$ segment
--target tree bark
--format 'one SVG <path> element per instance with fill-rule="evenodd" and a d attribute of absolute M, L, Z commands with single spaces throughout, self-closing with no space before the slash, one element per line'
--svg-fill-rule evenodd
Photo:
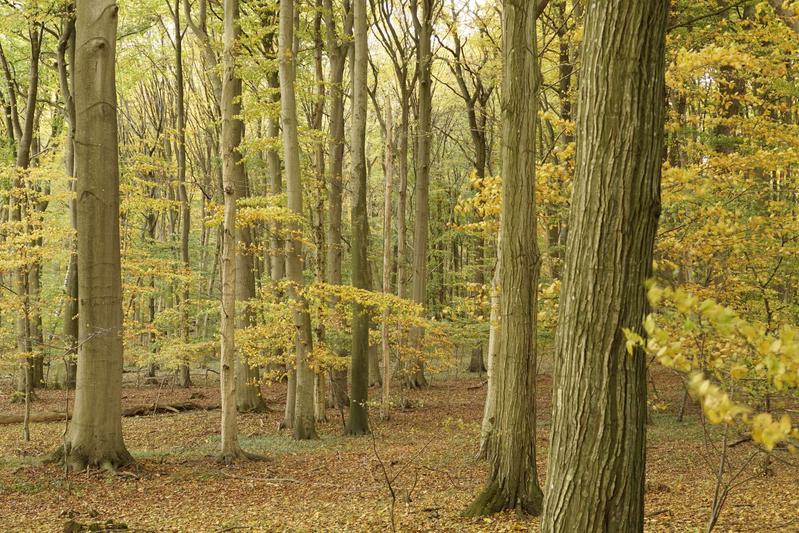
<path fill-rule="evenodd" d="M 180 16 L 181 11 L 180 0 L 175 0 L 173 10 L 173 18 L 175 33 L 176 101 L 176 124 L 177 128 L 176 151 L 178 178 L 178 192 L 180 203 L 181 249 L 181 259 L 186 270 L 190 270 L 189 240 L 190 234 L 191 213 L 186 181 L 186 175 L 185 100 L 182 45 L 183 39 Z M 183 286 L 182 297 L 181 320 L 181 331 L 184 343 L 189 344 L 190 340 L 189 309 L 190 286 L 187 281 Z M 192 386 L 188 361 L 182 361 L 178 368 L 178 382 L 181 387 L 187 388 Z"/>
<path fill-rule="evenodd" d="M 465 514 L 472 516 L 490 514 L 506 509 L 512 509 L 531 514 L 540 514 L 543 498 L 537 478 L 535 454 L 535 406 L 537 290 L 541 259 L 537 244 L 535 194 L 535 131 L 538 87 L 535 18 L 535 7 L 525 0 L 506 0 L 503 5 L 502 40 L 503 59 L 502 118 L 502 193 L 500 285 L 499 317 L 501 325 L 498 350 L 492 362 L 492 377 L 495 397 L 493 433 L 488 442 L 489 477 L 485 488 Z"/>
<path fill-rule="evenodd" d="M 412 300 L 426 308 L 427 284 L 427 258 L 429 219 L 430 149 L 432 122 L 432 55 L 431 46 L 432 34 L 433 0 L 412 0 L 412 12 L 417 39 L 417 67 L 419 84 L 418 93 L 418 105 L 415 206 L 414 234 Z M 424 360 L 418 359 L 412 362 L 407 378 L 409 388 L 426 387 L 428 383 L 424 373 Z M 413 342 L 418 349 L 422 346 L 424 331 L 417 328 L 412 334 Z M 421 15 L 419 11 L 419 3 L 421 3 Z"/>
<path fill-rule="evenodd" d="M 60 456 L 70 468 L 79 470 L 91 465 L 112 469 L 133 462 L 123 442 L 121 418 L 121 395 L 123 356 L 122 333 L 122 301 L 119 214 L 119 181 L 115 72 L 116 37 L 118 8 L 114 0 L 83 0 L 77 3 L 76 34 L 75 90 L 74 94 L 76 118 L 75 143 L 75 168 L 77 177 L 78 277 L 80 298 L 78 303 L 79 337 L 77 378 L 74 413 Z"/>
<path fill-rule="evenodd" d="M 223 171 L 224 214 L 223 221 L 222 281 L 220 378 L 222 413 L 220 462 L 230 463 L 245 456 L 238 442 L 237 425 L 237 399 L 235 335 L 236 315 L 237 254 L 239 235 L 236 225 L 236 203 L 241 193 L 239 189 L 244 181 L 244 169 L 241 154 L 239 150 L 243 134 L 243 125 L 241 119 L 241 105 L 242 83 L 235 70 L 235 53 L 236 42 L 240 34 L 238 0 L 224 0 L 224 50 L 222 58 L 223 72 L 220 104 L 222 120 L 221 147 Z"/>
<path fill-rule="evenodd" d="M 581 53 L 582 72 L 576 118 L 577 158 L 559 318 L 553 388 L 553 417 L 547 476 L 547 497 L 541 529 L 545 532 L 643 531 L 646 398 L 645 356 L 640 349 L 628 356 L 622 327 L 644 334 L 641 325 L 647 309 L 644 281 L 651 276 L 653 246 L 660 209 L 660 177 L 663 137 L 665 28 L 669 3 L 663 0 L 590 2 L 586 7 L 584 38 Z"/>
<path fill-rule="evenodd" d="M 342 180 L 345 142 L 344 105 L 344 92 L 343 79 L 352 31 L 352 11 L 348 0 L 344 0 L 344 21 L 342 26 L 343 36 L 338 37 L 334 21 L 332 0 L 324 0 L 324 11 L 330 69 L 329 81 L 330 109 L 329 127 L 330 131 L 329 151 L 330 165 L 330 179 L 328 189 L 327 257 L 326 272 L 328 283 L 339 286 L 342 282 L 342 212 L 343 184 Z M 332 403 L 334 408 L 343 408 L 349 404 L 347 386 L 348 372 L 346 368 L 330 370 Z M 339 353 L 342 357 L 347 354 Z"/>
<path fill-rule="evenodd" d="M 67 123 L 67 137 L 64 158 L 64 171 L 69 178 L 75 177 L 75 101 L 74 97 L 75 69 L 75 16 L 69 16 L 62 22 L 61 37 L 58 43 L 57 57 L 59 86 L 64 103 L 64 113 Z M 65 364 L 64 386 L 68 389 L 74 389 L 77 370 L 76 358 L 78 354 L 78 258 L 77 241 L 73 238 L 65 286 L 66 300 L 64 307 L 64 341 L 68 347 L 64 358 Z M 73 231 L 78 232 L 77 201 L 73 195 L 69 200 L 69 220 Z M 69 190 L 74 193 L 76 188 L 74 180 L 70 179 Z M 72 68 L 71 76 L 68 65 Z"/>
<path fill-rule="evenodd" d="M 297 235 L 301 228 L 294 222 L 290 229 L 294 235 L 287 241 L 286 256 L 286 273 L 290 283 L 288 292 L 294 307 L 293 317 L 296 330 L 295 341 L 296 403 L 294 417 L 294 439 L 301 440 L 316 438 L 314 414 L 314 375 L 308 360 L 312 347 L 311 325 L 307 301 L 304 296 L 302 245 L 301 238 Z M 283 140 L 288 207 L 296 215 L 303 216 L 302 185 L 299 151 L 297 111 L 295 92 L 295 52 L 293 48 L 294 38 L 294 6 L 291 0 L 280 0 L 279 31 L 279 68 L 281 103 L 281 119 L 283 127 Z"/>
<path fill-rule="evenodd" d="M 390 98 L 386 95 L 386 103 L 385 136 L 384 142 L 385 148 L 385 162 L 384 166 L 385 178 L 383 234 L 382 290 L 384 294 L 389 294 L 391 290 L 392 256 L 392 218 L 394 167 L 394 143 L 393 112 Z M 388 322 L 390 312 L 387 308 L 383 315 L 383 322 L 381 326 L 382 378 L 381 415 L 383 420 L 388 420 L 390 416 L 390 403 L 391 359 Z"/>
<path fill-rule="evenodd" d="M 351 213 L 352 235 L 352 282 L 354 287 L 366 290 L 371 288 L 369 284 L 367 250 L 368 246 L 367 191 L 367 174 L 365 146 L 367 111 L 367 70 L 368 66 L 367 17 L 365 0 L 353 0 L 354 18 L 353 99 L 353 112 L 351 138 L 354 195 Z M 354 303 L 352 323 L 352 355 L 350 401 L 349 416 L 346 425 L 346 432 L 351 435 L 361 435 L 369 433 L 367 402 L 369 373 L 368 361 L 369 355 L 369 329 L 370 317 L 367 309 L 358 303 Z"/>

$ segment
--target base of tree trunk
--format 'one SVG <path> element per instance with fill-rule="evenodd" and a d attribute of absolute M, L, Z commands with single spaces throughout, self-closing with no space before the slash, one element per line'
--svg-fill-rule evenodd
<path fill-rule="evenodd" d="M 522 495 L 509 495 L 496 481 L 492 480 L 478 497 L 464 513 L 464 517 L 475 517 L 491 515 L 502 511 L 514 509 L 523 514 L 537 516 L 541 514 L 543 506 L 543 495 L 540 489 L 534 486 L 528 486 Z"/>
<path fill-rule="evenodd" d="M 429 384 L 423 371 L 416 371 L 411 375 L 407 377 L 406 384 L 408 389 L 416 390 L 426 388 L 430 385 Z"/>
<path fill-rule="evenodd" d="M 229 465 L 243 461 L 269 461 L 269 458 L 265 456 L 245 451 L 236 445 L 236 449 L 231 451 L 221 453 L 215 456 L 215 461 L 220 464 Z"/>
<path fill-rule="evenodd" d="M 294 440 L 314 440 L 318 439 L 318 435 L 313 427 L 307 427 L 304 425 L 299 424 L 294 426 L 293 436 Z"/>
<path fill-rule="evenodd" d="M 190 369 L 188 365 L 184 364 L 177 369 L 177 382 L 179 387 L 184 388 L 191 388 L 193 385 L 190 374 Z"/>
<path fill-rule="evenodd" d="M 71 449 L 68 444 L 65 450 L 65 446 L 61 446 L 54 451 L 45 462 L 66 465 L 69 470 L 77 472 L 90 468 L 98 468 L 112 472 L 114 472 L 119 468 L 131 465 L 135 462 L 131 454 L 124 447 L 116 450 L 108 450 L 101 452 L 87 453 L 79 446 Z M 66 455 L 64 451 L 68 451 Z"/>
<path fill-rule="evenodd" d="M 260 401 L 253 403 L 255 404 L 249 403 L 245 405 L 237 405 L 237 412 L 241 414 L 242 413 L 266 413 L 271 411 L 262 398 L 260 398 Z"/>

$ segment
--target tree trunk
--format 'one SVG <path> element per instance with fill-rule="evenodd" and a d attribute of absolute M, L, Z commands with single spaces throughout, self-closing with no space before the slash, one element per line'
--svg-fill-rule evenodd
<path fill-rule="evenodd" d="M 296 403 L 294 417 L 294 438 L 298 440 L 312 439 L 316 438 L 314 414 L 314 372 L 309 366 L 308 358 L 312 350 L 311 325 L 307 302 L 304 296 L 302 239 L 297 235 L 301 229 L 296 223 L 292 223 L 291 228 L 293 235 L 288 241 L 286 251 L 286 268 L 289 281 L 289 296 L 293 301 L 294 313 L 296 366 Z M 280 0 L 279 33 L 279 68 L 281 103 L 281 118 L 283 126 L 283 141 L 288 204 L 288 208 L 298 216 L 303 216 L 302 189 L 295 90 L 295 52 L 293 48 L 294 38 L 294 6 L 292 1 Z"/>
<path fill-rule="evenodd" d="M 189 240 L 190 234 L 190 206 L 186 182 L 186 160 L 185 117 L 183 59 L 182 48 L 183 34 L 181 29 L 180 12 L 180 0 L 175 0 L 173 10 L 175 35 L 176 97 L 176 122 L 177 127 L 176 152 L 178 176 L 178 192 L 180 203 L 181 249 L 181 259 L 186 270 L 190 270 Z M 184 282 L 182 295 L 181 326 L 183 341 L 187 346 L 190 341 L 189 306 L 190 294 L 190 286 L 188 282 Z M 192 386 L 188 360 L 183 360 L 179 366 L 177 375 L 179 386 L 187 388 Z"/>
<path fill-rule="evenodd" d="M 353 286 L 359 289 L 370 289 L 369 283 L 367 250 L 368 246 L 367 190 L 367 174 L 365 146 L 367 111 L 367 70 L 368 66 L 367 17 L 365 0 L 353 0 L 354 18 L 353 98 L 353 112 L 351 138 L 354 196 L 351 214 L 352 234 L 352 278 Z M 356 302 L 353 306 L 352 331 L 352 355 L 350 401 L 349 416 L 346 425 L 346 432 L 351 435 L 361 435 L 369 433 L 367 404 L 369 372 L 368 364 L 369 352 L 369 329 L 370 317 L 367 309 Z"/>
<path fill-rule="evenodd" d="M 224 214 L 223 222 L 222 283 L 220 378 L 222 412 L 220 461 L 230 463 L 245 456 L 238 443 L 237 426 L 237 388 L 235 372 L 236 364 L 235 342 L 237 267 L 237 251 L 239 235 L 236 225 L 236 203 L 241 193 L 239 189 L 244 182 L 244 170 L 242 158 L 239 150 L 243 134 L 243 125 L 241 119 L 241 105 L 242 83 L 235 71 L 235 54 L 236 42 L 240 33 L 238 0 L 224 0 L 224 40 L 222 88 L 220 101 L 222 121 L 221 145 L 223 172 Z"/>
<path fill-rule="evenodd" d="M 78 306 L 79 338 L 77 379 L 74 412 L 60 457 L 73 469 L 79 470 L 91 465 L 112 469 L 133 462 L 123 442 L 121 418 L 121 395 L 123 356 L 122 333 L 122 301 L 119 217 L 119 185 L 115 69 L 116 34 L 118 9 L 114 0 L 83 0 L 77 3 L 76 32 L 75 93 L 76 128 L 75 135 L 75 168 L 77 177 L 78 276 L 80 297 Z"/>
<path fill-rule="evenodd" d="M 342 206 L 343 186 L 342 179 L 345 143 L 344 104 L 344 94 L 343 77 L 350 44 L 349 37 L 352 33 L 350 11 L 345 8 L 343 30 L 345 36 L 337 37 L 333 14 L 332 0 L 324 0 L 325 23 L 327 30 L 327 43 L 330 66 L 329 84 L 330 102 L 330 116 L 329 120 L 330 136 L 329 148 L 330 160 L 330 180 L 328 190 L 328 196 L 327 257 L 326 273 L 329 284 L 340 285 L 342 282 L 342 229 Z M 343 408 L 349 404 L 347 385 L 348 372 L 346 368 L 330 370 L 332 403 L 334 408 Z M 332 346 L 341 356 L 345 355 L 343 347 Z"/>
<path fill-rule="evenodd" d="M 236 254 L 236 299 L 247 307 L 237 316 L 237 327 L 242 329 L 253 326 L 255 322 L 255 314 L 251 306 L 252 301 L 256 296 L 256 292 L 254 268 L 254 257 L 252 253 L 252 229 L 248 226 L 238 227 L 240 244 Z M 245 353 L 241 353 L 237 359 L 236 372 L 236 404 L 238 412 L 264 412 L 268 409 L 261 395 L 261 383 L 258 365 L 251 365 Z M 246 174 L 242 172 L 243 183 L 237 184 L 237 189 L 241 195 L 247 196 Z"/>
<path fill-rule="evenodd" d="M 386 96 L 385 159 L 385 181 L 384 204 L 383 237 L 382 290 L 384 294 L 389 294 L 391 290 L 392 255 L 392 216 L 394 169 L 394 144 L 393 113 L 390 97 Z M 382 420 L 388 420 L 390 416 L 390 403 L 391 359 L 388 322 L 390 312 L 387 308 L 383 315 L 383 322 L 381 326 L 382 370 L 382 387 L 381 410 Z"/>
<path fill-rule="evenodd" d="M 502 236 L 500 232 L 497 239 L 497 261 L 492 279 L 490 293 L 490 316 L 489 337 L 487 349 L 487 390 L 481 429 L 480 447 L 477 458 L 487 459 L 496 418 L 496 382 L 494 378 L 494 363 L 497 359 L 498 341 L 500 326 L 499 320 L 500 290 L 499 277 L 501 269 L 502 256 L 501 251 Z"/>
<path fill-rule="evenodd" d="M 653 245 L 660 208 L 660 177 L 663 137 L 665 27 L 669 3 L 664 0 L 591 2 L 586 9 L 584 37 L 581 53 L 582 73 L 576 117 L 577 159 L 558 328 L 553 388 L 553 417 L 547 476 L 547 496 L 541 530 L 546 532 L 643 531 L 646 395 L 645 355 L 638 349 L 628 356 L 622 327 L 644 334 L 641 325 L 647 309 L 644 281 L 651 276 Z"/>
<path fill-rule="evenodd" d="M 535 402 L 537 289 L 541 260 L 537 244 L 535 194 L 535 130 L 538 87 L 535 18 L 535 6 L 525 0 L 506 0 L 503 7 L 502 40 L 503 57 L 502 124 L 502 160 L 503 194 L 501 224 L 501 256 L 499 279 L 500 292 L 499 315 L 501 325 L 498 350 L 492 364 L 495 399 L 493 433 L 488 442 L 489 477 L 486 486 L 466 513 L 472 516 L 483 515 L 509 509 L 531 514 L 540 514 L 543 498 L 537 478 L 535 454 Z"/>
<path fill-rule="evenodd" d="M 433 0 L 411 0 L 414 24 L 417 37 L 417 64 L 419 85 L 418 96 L 417 146 L 416 159 L 416 186 L 414 232 L 412 300 L 425 308 L 427 292 L 427 260 L 429 213 L 430 155 L 430 141 L 432 133 L 432 57 L 431 44 L 432 34 Z M 424 372 L 424 362 L 421 358 L 412 362 L 407 380 L 409 388 L 420 388 L 428 385 Z M 424 331 L 417 328 L 412 334 L 413 342 L 417 348 L 422 348 Z M 419 12 L 418 3 L 422 3 L 421 18 Z"/>

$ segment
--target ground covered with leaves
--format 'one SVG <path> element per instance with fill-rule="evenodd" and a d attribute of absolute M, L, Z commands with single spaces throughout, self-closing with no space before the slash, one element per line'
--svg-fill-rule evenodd
<path fill-rule="evenodd" d="M 0 424 L 0 531 L 55 532 L 82 525 L 112 530 L 123 525 L 134 531 L 390 531 L 393 527 L 398 531 L 523 531 L 537 528 L 537 521 L 508 513 L 482 519 L 466 519 L 459 516 L 480 489 L 486 474 L 485 463 L 475 460 L 485 387 L 477 376 L 434 379 L 429 389 L 409 392 L 410 408 L 395 412 L 388 423 L 372 418 L 373 437 L 350 438 L 342 435 L 343 412 L 328 410 L 329 422 L 320 425 L 320 440 L 295 443 L 289 434 L 278 430 L 286 388 L 278 383 L 262 389 L 271 409 L 269 413 L 241 415 L 239 424 L 243 449 L 265 456 L 267 460 L 222 467 L 213 460 L 219 441 L 218 391 L 211 381 L 186 391 L 161 385 L 128 386 L 124 391 L 123 407 L 192 402 L 213 409 L 128 417 L 123 420 L 125 439 L 138 464 L 113 475 L 95 471 L 66 474 L 58 466 L 41 463 L 41 458 L 60 444 L 64 422 L 33 423 L 30 443 L 21 442 L 21 424 Z M 702 428 L 695 406 L 689 404 L 684 422 L 676 422 L 682 393 L 678 379 L 663 370 L 654 380 L 659 398 L 649 428 L 647 458 L 646 531 L 690 531 L 704 529 L 713 496 L 718 459 L 719 430 Z M 743 465 L 723 510 L 717 531 L 799 531 L 799 472 L 789 462 L 797 460 L 779 451 L 769 460 L 735 434 L 729 441 L 730 472 Z M 551 379 L 543 374 L 539 379 L 539 475 L 543 480 L 548 439 Z M 64 411 L 64 391 L 42 391 L 33 412 Z M 9 403 L 10 391 L 2 391 L 0 414 L 21 413 L 21 406 Z"/>

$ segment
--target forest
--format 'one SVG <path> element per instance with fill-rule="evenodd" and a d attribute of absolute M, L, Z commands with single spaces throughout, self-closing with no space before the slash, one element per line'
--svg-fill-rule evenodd
<path fill-rule="evenodd" d="M 799 1 L 773 0 L 0 0 L 0 532 L 448 531 L 639 532 L 799 531 L 799 22 Z"/>

